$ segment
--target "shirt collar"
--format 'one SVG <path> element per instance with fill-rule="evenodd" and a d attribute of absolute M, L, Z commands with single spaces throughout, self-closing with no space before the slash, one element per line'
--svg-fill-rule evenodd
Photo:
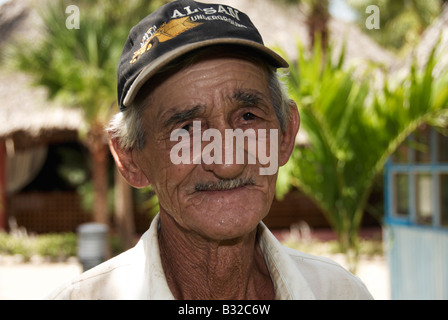
<path fill-rule="evenodd" d="M 284 248 L 264 224 L 262 221 L 258 226 L 259 240 L 259 244 L 262 251 L 273 282 L 277 300 L 314 300 L 315 297 L 307 281 L 297 267 L 296 264 L 287 253 Z"/>
<path fill-rule="evenodd" d="M 276 299 L 282 300 L 299 299 L 316 299 L 308 283 L 285 250 L 275 237 L 261 221 L 258 227 L 259 236 L 258 237 L 261 250 L 263 254 L 272 279 L 276 295 Z M 160 253 L 158 242 L 159 216 L 157 215 L 154 219 L 148 231 L 143 235 L 141 240 L 135 249 L 142 250 L 146 261 L 144 263 L 145 268 L 142 283 L 149 284 L 146 286 L 141 286 L 148 289 L 142 289 L 140 293 L 148 299 L 165 300 L 175 300 L 169 288 L 161 262 Z"/>

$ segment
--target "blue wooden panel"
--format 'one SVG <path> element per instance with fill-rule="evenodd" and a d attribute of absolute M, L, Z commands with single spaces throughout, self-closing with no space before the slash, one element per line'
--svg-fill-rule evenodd
<path fill-rule="evenodd" d="M 388 254 L 391 284 L 391 299 L 448 299 L 448 231 L 441 229 L 436 229 L 428 227 L 415 227 L 399 225 L 388 225 L 386 229 L 386 247 Z"/>

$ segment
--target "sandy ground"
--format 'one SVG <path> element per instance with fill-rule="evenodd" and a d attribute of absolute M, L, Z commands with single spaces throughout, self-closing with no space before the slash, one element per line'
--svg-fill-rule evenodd
<path fill-rule="evenodd" d="M 82 269 L 81 265 L 74 261 L 73 262 L 55 263 L 23 263 L 9 262 L 0 264 L 0 299 L 17 300 L 27 300 L 40 299 L 60 285 L 81 273 Z"/>
<path fill-rule="evenodd" d="M 29 263 L 21 263 L 16 261 L 12 258 L 0 259 L 0 300 L 26 300 L 41 299 L 55 288 L 74 277 L 78 275 L 82 272 L 82 267 L 75 259 L 71 261 L 62 263 L 48 263 L 40 261 Z M 390 298 L 388 269 L 382 256 L 371 259 L 364 259 L 360 260 L 358 275 L 364 282 L 375 299 L 380 299 L 382 300 Z M 333 259 L 342 264 L 343 264 L 343 256 L 332 256 Z"/>
<path fill-rule="evenodd" d="M 390 300 L 390 285 L 389 270 L 386 262 L 384 256 L 376 256 L 372 258 L 361 258 L 358 265 L 358 270 L 356 275 L 361 279 L 369 290 L 375 300 Z M 345 262 L 343 255 L 333 255 L 328 257 L 344 266 Z"/>

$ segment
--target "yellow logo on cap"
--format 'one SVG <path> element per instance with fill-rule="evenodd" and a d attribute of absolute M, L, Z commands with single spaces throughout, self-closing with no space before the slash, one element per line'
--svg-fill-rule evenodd
<path fill-rule="evenodd" d="M 146 38 L 148 39 L 142 44 L 140 49 L 134 52 L 133 56 L 130 62 L 132 64 L 136 62 L 143 54 L 151 49 L 155 45 L 160 42 L 164 42 L 172 39 L 184 32 L 193 28 L 203 23 L 197 23 L 191 21 L 190 17 L 184 17 L 176 19 L 163 23 L 149 38 L 147 38 L 151 31 L 155 27 L 151 27 L 145 34 L 142 40 Z"/>

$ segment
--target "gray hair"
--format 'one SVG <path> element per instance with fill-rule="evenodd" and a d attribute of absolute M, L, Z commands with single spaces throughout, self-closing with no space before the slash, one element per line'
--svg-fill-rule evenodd
<path fill-rule="evenodd" d="M 112 138 L 117 138 L 121 148 L 129 150 L 135 148 L 140 151 L 145 145 L 145 129 L 143 123 L 143 113 L 148 105 L 146 95 L 139 94 L 129 107 L 115 115 L 110 122 L 106 130 L 111 134 Z M 286 85 L 281 81 L 280 76 L 273 67 L 267 66 L 268 77 L 267 81 L 273 107 L 281 128 L 282 132 L 286 132 L 287 123 L 291 112 L 289 102 L 289 98 L 287 94 Z M 186 60 L 185 59 L 181 62 L 172 64 L 168 67 L 159 72 L 159 74 L 172 70 L 178 70 L 192 64 L 195 59 L 198 55 L 194 55 Z"/>

